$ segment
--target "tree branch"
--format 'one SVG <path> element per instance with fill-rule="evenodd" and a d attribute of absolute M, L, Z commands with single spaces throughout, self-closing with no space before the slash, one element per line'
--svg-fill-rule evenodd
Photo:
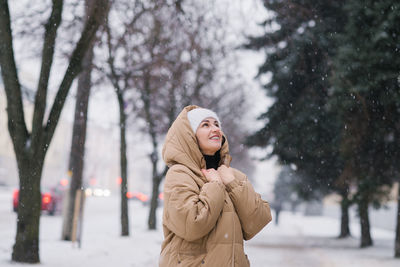
<path fill-rule="evenodd" d="M 7 98 L 8 128 L 16 151 L 22 151 L 29 136 L 25 122 L 23 109 L 21 89 L 17 72 L 13 48 L 9 8 L 7 0 L 0 0 L 0 61 L 1 71 Z"/>
<path fill-rule="evenodd" d="M 35 98 L 35 105 L 33 118 L 32 123 L 32 144 L 40 145 L 40 142 L 38 142 L 38 137 L 40 139 L 43 128 L 43 119 L 45 111 L 46 105 L 46 101 L 49 77 L 51 68 L 53 61 L 54 56 L 55 44 L 57 33 L 58 28 L 61 22 L 63 6 L 63 0 L 53 0 L 53 5 L 52 12 L 45 26 L 44 44 L 43 45 L 41 70 L 38 85 L 38 87 Z M 36 151 L 37 147 L 32 150 Z"/>
<path fill-rule="evenodd" d="M 122 89 L 120 87 L 118 82 L 119 78 L 119 76 L 116 72 L 114 62 L 114 56 L 112 53 L 113 49 L 111 39 L 111 31 L 108 24 L 108 21 L 107 21 L 105 29 L 106 30 L 107 38 L 107 44 L 108 52 L 109 56 L 108 57 L 107 62 L 109 66 L 111 74 L 107 75 L 114 87 L 114 89 L 118 92 L 116 92 L 118 96 L 122 93 Z"/>
<path fill-rule="evenodd" d="M 81 37 L 76 46 L 72 54 L 69 65 L 67 69 L 58 91 L 49 115 L 45 129 L 46 133 L 44 138 L 45 144 L 49 143 L 53 135 L 59 118 L 68 93 L 74 79 L 79 73 L 82 67 L 82 61 L 91 43 L 95 39 L 96 31 L 103 22 L 109 9 L 109 0 L 98 0 L 89 14 L 88 20 L 86 22 Z"/>

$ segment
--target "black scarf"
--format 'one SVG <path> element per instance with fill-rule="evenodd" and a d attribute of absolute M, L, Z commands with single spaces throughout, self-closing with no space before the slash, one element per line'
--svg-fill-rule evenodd
<path fill-rule="evenodd" d="M 220 160 L 220 151 L 217 151 L 214 155 L 210 156 L 208 155 L 204 155 L 204 158 L 206 162 L 206 167 L 207 169 L 214 168 L 216 170 L 218 169 Z"/>

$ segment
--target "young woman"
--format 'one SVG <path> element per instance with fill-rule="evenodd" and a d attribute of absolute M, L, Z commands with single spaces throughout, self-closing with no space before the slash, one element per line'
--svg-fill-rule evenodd
<path fill-rule="evenodd" d="M 189 106 L 184 108 L 168 131 L 163 150 L 163 159 L 169 167 L 164 186 L 164 206 L 163 219 L 164 241 L 159 262 L 159 266 L 216 266 L 220 267 L 231 266 L 251 266 L 244 252 L 243 240 L 249 240 L 271 221 L 271 216 L 269 204 L 261 199 L 243 173 L 229 166 L 231 159 L 229 155 L 228 142 L 221 128 L 220 120 L 213 111 L 195 106 Z"/>

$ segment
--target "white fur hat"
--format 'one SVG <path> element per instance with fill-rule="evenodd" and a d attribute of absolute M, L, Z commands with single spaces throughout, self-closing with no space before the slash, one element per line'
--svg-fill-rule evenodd
<path fill-rule="evenodd" d="M 186 114 L 190 123 L 192 129 L 195 134 L 196 132 L 198 127 L 202 121 L 206 118 L 211 117 L 218 121 L 219 126 L 221 129 L 221 124 L 219 119 L 216 113 L 208 109 L 202 108 L 196 108 L 191 110 Z"/>

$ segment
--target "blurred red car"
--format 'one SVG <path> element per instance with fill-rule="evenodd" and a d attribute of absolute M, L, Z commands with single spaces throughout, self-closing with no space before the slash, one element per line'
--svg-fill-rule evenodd
<path fill-rule="evenodd" d="M 150 201 L 150 197 L 148 195 L 141 192 L 129 192 L 128 190 L 127 194 L 127 198 L 133 200 L 138 200 L 144 205 L 148 205 Z M 161 192 L 158 196 L 158 200 L 162 203 L 164 199 L 163 192 Z"/>
<path fill-rule="evenodd" d="M 62 193 L 56 188 L 52 188 L 48 190 L 45 190 L 47 191 L 41 193 L 42 196 L 41 201 L 41 209 L 42 211 L 46 211 L 49 215 L 53 215 L 57 212 L 61 210 L 62 204 Z M 18 208 L 19 200 L 19 190 L 15 189 L 13 193 L 13 210 L 16 212 Z"/>
<path fill-rule="evenodd" d="M 147 205 L 149 200 L 149 196 L 141 192 L 127 192 L 127 198 L 130 199 L 135 200 L 139 200 L 143 205 Z"/>

